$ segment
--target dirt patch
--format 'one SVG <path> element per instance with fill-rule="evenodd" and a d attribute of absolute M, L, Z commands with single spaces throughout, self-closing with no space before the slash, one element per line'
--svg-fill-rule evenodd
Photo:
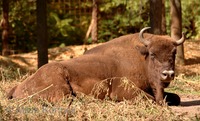
<path fill-rule="evenodd" d="M 177 65 L 177 73 L 179 74 L 183 74 L 189 76 L 196 75 L 200 75 L 200 40 L 193 41 L 191 39 L 190 41 L 186 41 L 184 44 L 185 60 L 185 64 L 184 66 L 180 65 Z"/>
<path fill-rule="evenodd" d="M 199 75 L 200 75 L 200 40 L 192 41 L 193 40 L 189 40 L 184 43 L 185 61 L 186 64 L 184 65 L 178 65 L 176 66 L 177 74 L 183 74 L 188 76 Z M 93 44 L 91 45 L 86 45 L 70 46 L 53 48 L 48 50 L 48 52 L 49 62 L 56 61 L 66 60 L 72 58 L 77 57 L 81 55 L 87 50 L 97 46 L 101 44 Z M 37 65 L 37 53 L 35 50 L 34 52 L 22 54 L 18 54 L 9 56 L 10 59 L 12 59 L 12 61 L 18 64 L 27 68 L 34 69 L 36 69 Z"/>
<path fill-rule="evenodd" d="M 177 73 L 180 74 L 188 76 L 193 76 L 200 75 L 200 40 L 189 40 L 191 41 L 187 41 L 184 43 L 185 61 L 185 65 L 177 65 Z M 176 114 L 181 116 L 196 117 L 200 118 L 200 96 L 182 95 L 181 96 L 181 105 L 176 107 L 171 107 L 174 112 L 176 112 Z"/>
<path fill-rule="evenodd" d="M 179 106 L 173 106 L 171 107 L 172 109 L 176 114 L 177 115 L 191 117 L 200 116 L 200 97 L 192 97 L 194 98 L 190 97 L 181 97 L 181 105 Z"/>
<path fill-rule="evenodd" d="M 58 61 L 66 60 L 69 59 L 77 57 L 83 54 L 85 51 L 94 47 L 101 44 L 100 42 L 100 44 L 84 45 L 71 46 L 61 47 L 54 48 L 48 49 L 48 54 L 49 62 Z M 10 58 L 13 62 L 30 69 L 36 69 L 37 67 L 37 51 L 36 51 L 28 53 L 23 54 L 19 54 L 11 55 L 7 58 Z M 1 56 L 0 56 L 1 58 L 5 58 Z"/>

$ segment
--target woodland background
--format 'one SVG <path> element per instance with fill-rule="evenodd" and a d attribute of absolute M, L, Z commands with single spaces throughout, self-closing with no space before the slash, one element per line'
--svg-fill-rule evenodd
<path fill-rule="evenodd" d="M 2 8 L 2 16 L 0 24 L 1 26 L 0 32 L 2 33 L 2 43 L 0 43 L 0 47 L 3 56 L 20 53 L 24 53 L 36 50 L 38 51 L 38 68 L 47 63 L 48 63 L 48 48 L 62 46 L 86 44 L 105 42 L 119 36 L 140 31 L 143 27 L 150 26 L 151 28 L 150 33 L 155 34 L 171 34 L 171 37 L 176 40 L 180 39 L 182 35 L 181 33 L 184 32 L 187 38 L 200 38 L 200 1 L 192 0 L 189 1 L 185 0 L 133 0 L 79 0 L 30 0 L 26 1 L 20 0 L 2 0 L 1 4 Z M 178 47 L 177 56 L 177 62 L 181 64 L 185 64 L 184 55 L 184 47 L 182 45 Z"/>
<path fill-rule="evenodd" d="M 1 0 L 0 3 L 0 21 L 0 33 L 2 33 L 0 39 L 0 121 L 16 120 L 36 120 L 40 121 L 59 120 L 64 120 L 68 119 L 73 121 L 86 120 L 112 121 L 121 120 L 130 120 L 139 121 L 143 120 L 154 121 L 199 121 L 200 119 L 200 43 L 200 0 L 36 0 Z M 82 95 L 75 97 L 66 98 L 59 102 L 53 104 L 43 100 L 34 103 L 31 98 L 19 100 L 8 100 L 6 97 L 8 91 L 15 86 L 19 84 L 36 71 L 37 68 L 48 62 L 52 62 L 71 59 L 73 57 L 77 57 L 83 54 L 85 48 L 89 49 L 99 45 L 103 42 L 109 41 L 111 39 L 126 34 L 138 32 L 147 25 L 151 27 L 150 33 L 157 34 L 166 34 L 172 36 L 172 38 L 180 38 L 183 31 L 186 35 L 186 41 L 180 50 L 182 57 L 183 63 L 176 64 L 176 77 L 165 91 L 178 94 L 181 98 L 181 102 L 180 106 L 158 106 L 153 102 L 148 100 L 144 100 L 140 96 L 134 101 L 125 100 L 120 102 L 116 102 L 109 100 L 99 100 L 87 95 Z M 74 100 L 70 108 L 67 107 L 72 98 Z M 67 117 L 66 113 L 70 114 Z"/>
<path fill-rule="evenodd" d="M 92 43 L 92 37 L 85 38 L 92 19 L 92 14 L 93 2 L 98 0 L 48 0 L 47 2 L 46 11 L 47 15 L 46 18 L 47 22 L 48 40 L 48 48 L 60 46 L 74 45 L 78 45 L 86 43 Z M 143 28 L 147 26 L 151 26 L 150 20 L 152 15 L 151 15 L 150 11 L 152 7 L 150 7 L 150 2 L 153 1 L 157 2 L 160 0 L 102 0 L 98 2 L 98 41 L 95 42 L 104 42 L 116 37 L 127 34 L 137 32 Z M 8 49 L 11 50 L 11 54 L 18 53 L 23 53 L 32 51 L 37 49 L 37 13 L 36 0 L 2 0 L 0 3 L 1 6 L 3 6 L 3 2 L 7 1 L 9 6 L 8 13 L 9 28 L 8 29 L 9 33 L 8 40 Z M 187 38 L 200 38 L 200 1 L 196 0 L 181 0 L 182 14 L 182 28 L 185 33 Z M 171 31 L 170 28 L 170 6 L 168 0 L 161 0 L 164 4 L 164 11 L 155 10 L 154 12 L 158 11 L 163 13 L 165 16 L 165 20 L 163 24 L 164 28 L 163 32 L 169 35 Z M 2 51 L 2 38 L 0 38 L 0 48 Z M 3 12 L 1 12 L 0 19 L 3 20 Z M 0 27 L 0 33 L 2 33 L 4 27 Z M 2 11 L 4 7 L 0 7 L 0 11 Z"/>

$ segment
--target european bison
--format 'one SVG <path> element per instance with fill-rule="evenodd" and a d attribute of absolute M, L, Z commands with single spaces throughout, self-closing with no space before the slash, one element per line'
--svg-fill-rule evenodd
<path fill-rule="evenodd" d="M 65 96 L 71 94 L 75 95 L 78 91 L 87 94 L 92 94 L 98 98 L 102 99 L 106 97 L 120 101 L 124 99 L 134 99 L 138 92 L 136 89 L 142 90 L 148 97 L 154 100 L 159 104 L 162 104 L 164 97 L 169 104 L 170 105 L 179 105 L 180 99 L 178 95 L 170 93 L 164 92 L 164 88 L 166 88 L 174 77 L 174 69 L 175 63 L 176 47 L 185 41 L 184 34 L 180 40 L 174 40 L 168 36 L 155 35 L 151 34 L 142 34 L 146 30 L 150 28 L 148 26 L 140 31 L 140 33 L 132 34 L 119 37 L 85 52 L 82 56 L 65 61 L 50 63 L 43 66 L 39 69 L 31 76 L 10 91 L 7 98 L 24 98 L 31 95 L 36 99 L 39 98 L 43 98 L 52 101 L 57 101 L 61 99 Z M 103 88 L 97 88 L 103 86 Z M 127 87 L 131 87 L 128 90 Z M 124 81 L 125 79 L 129 81 Z"/>

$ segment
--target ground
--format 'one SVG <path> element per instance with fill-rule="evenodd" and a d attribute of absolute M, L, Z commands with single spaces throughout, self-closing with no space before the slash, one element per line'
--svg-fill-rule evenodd
<path fill-rule="evenodd" d="M 181 65 L 177 65 L 176 67 L 177 77 L 170 88 L 167 90 L 178 93 L 181 97 L 181 106 L 174 106 L 170 107 L 170 108 L 176 115 L 184 117 L 191 117 L 195 118 L 199 120 L 200 119 L 199 115 L 200 115 L 200 83 L 200 45 L 200 40 L 189 40 L 184 43 L 185 58 L 186 62 L 185 66 Z M 49 49 L 49 55 L 50 62 L 55 61 L 66 60 L 72 58 L 77 57 L 82 54 L 86 50 L 99 45 L 100 44 L 94 44 L 92 45 L 86 45 L 72 46 L 60 47 Z M 36 70 L 37 64 L 37 52 L 30 52 L 32 53 L 20 54 L 12 55 L 8 57 L 0 57 L 1 60 L 0 63 L 2 65 L 3 64 L 7 66 L 11 63 L 14 63 L 18 69 L 25 69 L 31 71 L 29 72 L 33 72 Z M 9 89 L 13 86 L 20 82 L 13 81 L 15 82 L 8 84 L 10 85 L 3 89 L 7 90 Z M 179 85 L 179 83 L 183 83 L 183 85 Z M 3 80 L 3 75 L 1 79 Z M 4 68 L 1 66 L 1 69 Z M 2 69 L 1 74 L 3 72 Z M 178 85 L 177 87 L 175 86 Z"/>
<path fill-rule="evenodd" d="M 193 76 L 200 75 L 200 41 L 186 41 L 184 45 L 185 56 L 186 62 L 185 60 L 186 65 L 183 66 L 179 65 L 177 67 L 177 72 L 178 74 L 182 74 L 188 76 Z M 181 95 L 181 98 L 182 102 L 180 107 L 172 107 L 173 110 L 177 113 L 181 115 L 186 115 L 191 116 L 191 115 L 195 116 L 196 115 L 200 115 L 200 96 L 185 95 Z M 200 88 L 197 89 L 200 90 Z"/>

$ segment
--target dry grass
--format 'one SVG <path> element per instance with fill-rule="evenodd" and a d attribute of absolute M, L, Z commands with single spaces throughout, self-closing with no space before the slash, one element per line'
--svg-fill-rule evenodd
<path fill-rule="evenodd" d="M 107 100 L 98 100 L 91 97 L 82 95 L 82 96 L 74 98 L 73 102 L 69 109 L 66 108 L 70 100 L 71 99 L 65 99 L 61 102 L 56 104 L 50 104 L 46 101 L 32 102 L 30 99 L 20 103 L 16 100 L 7 100 L 5 99 L 1 100 L 0 113 L 2 120 L 42 120 L 40 121 L 47 120 L 66 120 L 66 111 L 68 114 L 68 118 L 75 121 L 82 120 L 103 120 L 101 121 L 110 120 L 108 121 L 134 120 L 181 120 L 181 117 L 176 116 L 170 109 L 170 108 L 166 106 L 162 107 L 156 105 L 150 101 L 146 101 L 142 100 L 139 96 L 137 101 L 131 102 L 126 100 L 118 103 Z M 5 98 L 4 95 L 1 94 L 1 98 Z"/>
<path fill-rule="evenodd" d="M 166 105 L 162 107 L 157 105 L 150 100 L 143 100 L 143 95 L 139 95 L 135 101 L 129 101 L 125 100 L 121 102 L 116 102 L 109 100 L 99 100 L 92 97 L 84 95 L 85 94 L 80 94 L 76 97 L 66 98 L 61 102 L 55 103 L 53 104 L 41 99 L 39 102 L 32 102 L 31 98 L 19 101 L 20 100 L 10 100 L 6 99 L 6 90 L 12 86 L 9 85 L 14 85 L 24 80 L 27 76 L 21 74 L 20 70 L 14 70 L 11 72 L 15 75 L 19 75 L 14 79 L 20 81 L 13 81 L 13 78 L 4 80 L 3 79 L 0 83 L 0 120 L 37 120 L 41 121 L 56 120 L 66 120 L 66 112 L 68 115 L 68 119 L 74 121 L 82 120 L 87 121 L 87 120 L 108 121 L 134 120 L 135 121 L 146 120 L 150 121 L 161 120 L 189 120 L 192 118 L 182 116 L 180 115 L 176 115 L 171 109 L 171 108 Z M 178 76 L 176 80 L 172 84 L 169 90 L 173 91 L 180 92 L 185 89 L 185 86 L 190 87 L 191 85 L 195 85 L 195 88 L 190 88 L 185 92 L 198 92 L 199 85 L 197 83 L 200 77 L 195 77 L 190 79 L 189 82 L 187 77 Z M 71 100 L 73 98 L 72 104 L 69 109 L 67 107 Z M 9 72 L 10 75 L 10 71 L 5 70 L 10 68 L 4 68 L 4 72 Z M 125 85 L 126 80 L 123 80 Z"/>

